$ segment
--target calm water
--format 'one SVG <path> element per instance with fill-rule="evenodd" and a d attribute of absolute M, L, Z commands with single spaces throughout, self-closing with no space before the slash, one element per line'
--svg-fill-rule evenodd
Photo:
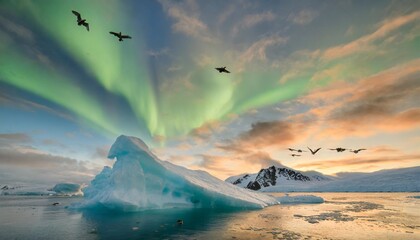
<path fill-rule="evenodd" d="M 420 196 L 420 193 L 313 193 L 322 197 L 327 201 L 322 204 L 279 205 L 260 210 L 246 211 L 221 211 L 204 209 L 175 209 L 121 214 L 106 212 L 99 213 L 69 210 L 65 206 L 82 200 L 78 198 L 32 197 L 0 196 L 0 239 L 420 239 L 420 199 L 407 196 Z M 184 219 L 184 225 L 176 225 L 176 219 Z M 59 206 L 52 206 L 53 202 L 60 202 Z"/>

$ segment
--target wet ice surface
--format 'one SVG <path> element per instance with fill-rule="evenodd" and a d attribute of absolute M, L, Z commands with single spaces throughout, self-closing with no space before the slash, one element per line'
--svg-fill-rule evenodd
<path fill-rule="evenodd" d="M 420 239 L 420 199 L 409 197 L 420 195 L 416 193 L 310 193 L 313 195 L 321 197 L 326 201 L 321 204 L 304 204 L 272 206 L 261 210 L 245 211 L 221 211 L 205 209 L 176 209 L 147 211 L 135 213 L 128 213 L 77 211 L 66 209 L 66 205 L 80 201 L 80 198 L 34 197 L 22 197 L 4 196 L 0 197 L 0 239 Z M 177 224 L 177 219 L 183 219 L 184 225 Z M 51 205 L 56 202 L 60 202 L 57 206 Z M 296 193 L 289 196 L 301 195 Z M 285 194 L 276 194 L 280 197 Z"/>

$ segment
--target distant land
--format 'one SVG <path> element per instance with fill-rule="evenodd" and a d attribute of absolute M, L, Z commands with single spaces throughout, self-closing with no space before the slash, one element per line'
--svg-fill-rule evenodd
<path fill-rule="evenodd" d="M 257 173 L 247 173 L 227 178 L 225 181 L 241 187 L 264 192 L 420 192 L 420 167 L 403 168 L 399 169 L 383 170 L 370 173 L 351 172 L 339 173 L 335 176 L 330 176 L 314 171 L 299 171 L 282 165 L 278 165 L 262 169 Z"/>

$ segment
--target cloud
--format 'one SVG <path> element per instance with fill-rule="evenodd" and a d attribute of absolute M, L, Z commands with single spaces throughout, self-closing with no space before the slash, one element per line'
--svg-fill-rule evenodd
<path fill-rule="evenodd" d="M 281 143 L 289 143 L 295 139 L 295 134 L 293 134 L 295 126 L 292 123 L 283 121 L 275 121 L 271 122 L 258 122 L 251 125 L 251 129 L 240 136 L 240 141 L 246 142 L 257 147 L 267 146 L 268 145 Z"/>
<path fill-rule="evenodd" d="M 345 33 L 345 36 L 353 36 L 355 33 L 355 27 L 352 25 L 348 27 Z"/>
<path fill-rule="evenodd" d="M 317 11 L 308 9 L 303 9 L 305 10 L 302 10 L 297 13 L 292 13 L 288 16 L 287 20 L 299 25 L 306 25 L 313 21 L 319 14 Z"/>
<path fill-rule="evenodd" d="M 338 139 L 347 139 L 351 137 L 365 137 L 386 132 L 398 133 L 402 131 L 412 130 L 420 127 L 420 95 L 417 94 L 420 90 L 420 60 L 415 60 L 360 80 L 356 83 L 352 82 L 343 82 L 335 83 L 326 88 L 318 90 L 296 100 L 300 104 L 307 110 L 302 113 L 292 115 L 283 120 L 271 121 L 259 121 L 252 124 L 249 129 L 230 140 L 216 145 L 217 148 L 233 155 L 228 157 L 236 159 L 260 151 L 270 151 L 288 147 L 310 139 L 328 141 Z M 386 147 L 370 148 L 370 152 L 377 154 L 400 154 L 399 150 Z M 210 163 L 203 166 L 223 169 L 224 165 L 214 163 L 225 158 L 214 159 L 213 163 L 208 157 L 204 159 Z M 372 160 L 364 162 L 360 160 L 361 166 L 377 169 L 381 167 Z M 340 165 L 334 165 L 337 169 Z"/>
<path fill-rule="evenodd" d="M 299 50 L 291 54 L 286 58 L 274 60 L 271 64 L 272 67 L 279 69 L 282 73 L 279 82 L 283 84 L 291 80 L 299 78 L 311 78 L 314 84 L 324 79 L 331 81 L 349 80 L 353 81 L 363 76 L 363 71 L 357 72 L 352 72 L 351 76 L 347 73 L 354 70 L 349 67 L 347 60 L 345 64 L 336 64 L 339 59 L 356 55 L 362 53 L 366 54 L 357 56 L 356 59 L 352 59 L 350 63 L 355 63 L 360 59 L 366 61 L 366 57 L 372 59 L 386 56 L 386 54 L 396 54 L 391 52 L 400 47 L 399 44 L 406 43 L 413 40 L 418 35 L 420 27 L 412 23 L 418 22 L 420 18 L 420 11 L 416 11 L 408 14 L 390 18 L 377 24 L 374 31 L 350 42 L 330 47 L 325 49 L 307 50 Z"/>
<path fill-rule="evenodd" d="M 3 182 L 15 183 L 16 182 L 25 182 L 29 184 L 33 184 L 37 183 L 42 184 L 54 184 L 60 182 L 68 182 L 87 183 L 103 167 L 88 162 L 78 161 L 75 159 L 37 152 L 23 152 L 13 149 L 0 148 L 0 167 L 2 174 L 0 174 L 0 180 Z"/>
<path fill-rule="evenodd" d="M 224 144 L 217 145 L 218 148 L 229 152 L 232 152 L 238 154 L 250 153 L 258 151 L 261 149 L 273 148 L 285 148 L 302 140 L 307 137 L 307 134 L 311 131 L 313 127 L 301 119 L 300 116 L 296 116 L 287 120 L 264 122 L 257 122 L 252 124 L 250 129 L 244 132 L 234 139 Z"/>
<path fill-rule="evenodd" d="M 11 21 L 4 17 L 0 16 L 0 27 L 4 29 L 10 33 L 19 37 L 20 38 L 24 39 L 29 42 L 34 42 L 34 35 L 31 30 L 17 23 Z"/>
<path fill-rule="evenodd" d="M 28 143 L 32 141 L 32 138 L 28 135 L 24 133 L 0 133 L 0 143 Z"/>
<path fill-rule="evenodd" d="M 197 164 L 198 159 L 197 158 L 196 156 L 186 155 L 172 155 L 174 156 L 170 156 L 169 159 L 170 162 L 173 163 L 188 167 L 192 165 Z"/>
<path fill-rule="evenodd" d="M 149 56 L 154 57 L 156 58 L 161 56 L 166 55 L 169 53 L 169 49 L 167 48 L 162 48 L 164 49 L 156 50 L 148 50 L 147 53 Z"/>
<path fill-rule="evenodd" d="M 38 109 L 55 115 L 64 118 L 68 120 L 75 121 L 74 117 L 73 117 L 68 114 L 63 112 L 38 103 L 20 98 L 13 97 L 1 92 L 0 93 L 0 105 L 7 106 L 14 106 L 18 107 L 27 111 L 34 111 L 34 109 Z"/>
<path fill-rule="evenodd" d="M 218 24 L 220 25 L 224 23 L 235 11 L 237 8 L 237 4 L 235 3 L 231 4 L 229 6 L 224 8 L 224 9 L 220 14 L 218 18 Z"/>
<path fill-rule="evenodd" d="M 172 27 L 175 32 L 181 32 L 185 34 L 199 39 L 205 42 L 214 42 L 215 39 L 210 33 L 207 25 L 200 20 L 199 17 L 198 8 L 194 1 L 188 1 L 176 3 L 170 1 L 160 0 L 160 2 L 167 14 L 175 20 L 175 22 Z"/>
<path fill-rule="evenodd" d="M 107 159 L 108 158 L 108 154 L 110 147 L 109 145 L 103 145 L 105 146 L 97 147 L 95 150 L 94 157 L 103 159 Z"/>
<path fill-rule="evenodd" d="M 268 22 L 273 21 L 276 17 L 276 15 L 270 11 L 266 11 L 266 12 L 254 14 L 251 14 L 244 16 L 242 20 L 240 21 L 234 26 L 232 31 L 233 35 L 236 35 L 240 30 L 244 29 L 248 29 L 253 27 L 264 22 Z"/>
<path fill-rule="evenodd" d="M 334 134 L 332 135 L 346 136 L 347 134 L 356 135 L 367 135 L 382 131 L 394 132 L 414 128 L 420 126 L 420 106 L 414 103 L 420 103 L 420 97 L 418 94 L 420 90 L 420 60 L 415 60 L 407 64 L 383 72 L 360 81 L 355 86 L 348 86 L 341 90 L 341 94 L 336 95 L 336 98 L 341 100 L 337 103 L 332 103 L 332 108 L 326 112 L 326 117 L 329 121 L 332 127 L 324 133 L 326 135 Z M 326 94 L 319 95 L 325 99 Z"/>
<path fill-rule="evenodd" d="M 250 28 L 260 23 L 265 22 L 273 21 L 276 17 L 277 16 L 270 11 L 267 11 L 267 12 L 256 14 L 254 14 L 246 15 L 243 20 L 242 25 L 245 28 Z"/>
<path fill-rule="evenodd" d="M 62 148 L 66 148 L 66 145 L 65 145 L 60 142 L 56 140 L 50 139 L 44 139 L 42 142 L 42 144 L 52 146 L 57 146 Z"/>
<path fill-rule="evenodd" d="M 400 153 L 400 150 L 392 147 L 390 146 L 382 145 L 380 146 L 379 146 L 369 149 L 370 152 L 379 153 Z"/>
<path fill-rule="evenodd" d="M 269 37 L 263 38 L 252 44 L 242 55 L 240 59 L 245 59 L 242 61 L 246 62 L 250 62 L 255 59 L 260 60 L 265 60 L 267 59 L 266 55 L 266 51 L 268 47 L 280 44 L 285 44 L 288 40 L 288 38 L 274 35 Z"/>
<path fill-rule="evenodd" d="M 190 133 L 190 135 L 196 138 L 207 139 L 212 135 L 217 132 L 222 131 L 223 129 L 221 125 L 221 122 L 217 121 L 209 121 L 201 126 L 192 130 Z"/>
<path fill-rule="evenodd" d="M 287 37 L 283 37 L 276 35 L 272 35 L 267 37 L 262 38 L 255 42 L 248 48 L 243 51 L 238 57 L 238 68 L 237 66 L 238 71 L 243 71 L 245 67 L 246 64 L 252 62 L 256 60 L 262 61 L 266 61 L 267 57 L 266 53 L 268 48 L 270 47 L 279 45 L 287 43 L 288 39 Z"/>
<path fill-rule="evenodd" d="M 221 156 L 205 154 L 199 155 L 202 159 L 201 163 L 194 167 L 198 169 L 203 169 L 220 178 L 221 179 L 225 179 L 228 177 L 242 173 L 256 172 L 263 168 L 275 165 L 275 166 L 279 166 L 282 164 L 280 162 L 272 158 L 268 153 L 260 151 L 244 154 L 238 154 L 226 156 Z"/>
<path fill-rule="evenodd" d="M 414 164 L 420 160 L 420 154 L 406 154 L 408 155 L 390 156 L 385 156 L 363 157 L 353 157 L 345 158 L 337 160 L 330 160 L 316 161 L 305 163 L 298 164 L 294 167 L 301 168 L 307 168 L 311 169 L 315 168 L 320 169 L 339 168 L 356 166 L 362 168 L 366 166 L 373 167 L 372 165 L 378 166 L 386 164 L 395 164 L 396 162 L 401 163 L 408 163 L 412 162 Z"/>
<path fill-rule="evenodd" d="M 372 44 L 376 41 L 385 37 L 392 32 L 406 25 L 420 20 L 420 11 L 417 11 L 410 14 L 396 17 L 394 18 L 385 20 L 376 31 L 370 34 L 357 39 L 349 43 L 333 47 L 326 50 L 323 55 L 322 58 L 326 60 L 330 60 L 346 56 L 360 52 L 365 51 L 371 50 L 375 47 Z"/>
<path fill-rule="evenodd" d="M 395 67 L 365 78 L 360 80 L 356 83 L 352 82 L 336 82 L 325 88 L 314 91 L 296 100 L 311 109 L 303 115 L 313 116 L 315 121 L 319 122 L 319 130 L 317 134 L 318 138 L 345 138 L 349 136 L 369 136 L 377 133 L 388 132 L 398 132 L 416 128 L 420 126 L 419 116 L 420 106 L 420 97 L 418 93 L 420 90 L 420 60 L 412 60 L 412 61 Z"/>

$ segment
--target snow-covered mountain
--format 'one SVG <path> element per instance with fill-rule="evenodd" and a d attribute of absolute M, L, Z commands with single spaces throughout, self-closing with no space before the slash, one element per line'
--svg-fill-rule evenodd
<path fill-rule="evenodd" d="M 416 167 L 400 169 L 385 170 L 369 173 L 349 173 L 337 174 L 337 177 L 327 176 L 315 171 L 302 172 L 286 167 L 277 167 L 273 166 L 265 169 L 261 169 L 258 173 L 250 174 L 242 174 L 237 176 L 229 177 L 225 181 L 244 188 L 266 192 L 287 192 L 291 191 L 304 192 L 322 191 L 323 192 L 380 192 L 384 191 L 399 192 L 411 191 L 415 192 L 420 191 L 420 167 Z"/>
<path fill-rule="evenodd" d="M 83 189 L 85 201 L 78 206 L 90 208 L 103 207 L 110 209 L 124 211 L 137 211 L 141 210 L 180 207 L 227 208 L 260 208 L 279 203 L 274 197 L 235 186 L 218 179 L 203 171 L 195 171 L 160 160 L 152 154 L 146 144 L 136 137 L 120 136 L 112 146 L 107 157 L 117 159 L 112 168 L 106 167 L 95 178 L 87 188 Z"/>
<path fill-rule="evenodd" d="M 258 173 L 252 174 L 243 174 L 236 176 L 230 177 L 224 181 L 226 181 L 238 186 L 254 190 L 258 190 L 269 187 L 281 185 L 308 182 L 320 182 L 329 181 L 333 178 L 314 171 L 306 172 L 301 172 L 281 165 L 279 166 L 272 166 L 265 169 L 261 169 Z"/>
<path fill-rule="evenodd" d="M 340 178 L 327 184 L 318 186 L 314 189 L 317 191 L 337 191 L 344 192 L 342 191 L 351 192 L 375 192 L 379 191 L 384 192 L 420 192 L 420 167 L 412 167 L 410 168 L 395 169 L 387 170 L 383 170 L 366 174 L 348 174 L 348 176 L 344 178 Z"/>

